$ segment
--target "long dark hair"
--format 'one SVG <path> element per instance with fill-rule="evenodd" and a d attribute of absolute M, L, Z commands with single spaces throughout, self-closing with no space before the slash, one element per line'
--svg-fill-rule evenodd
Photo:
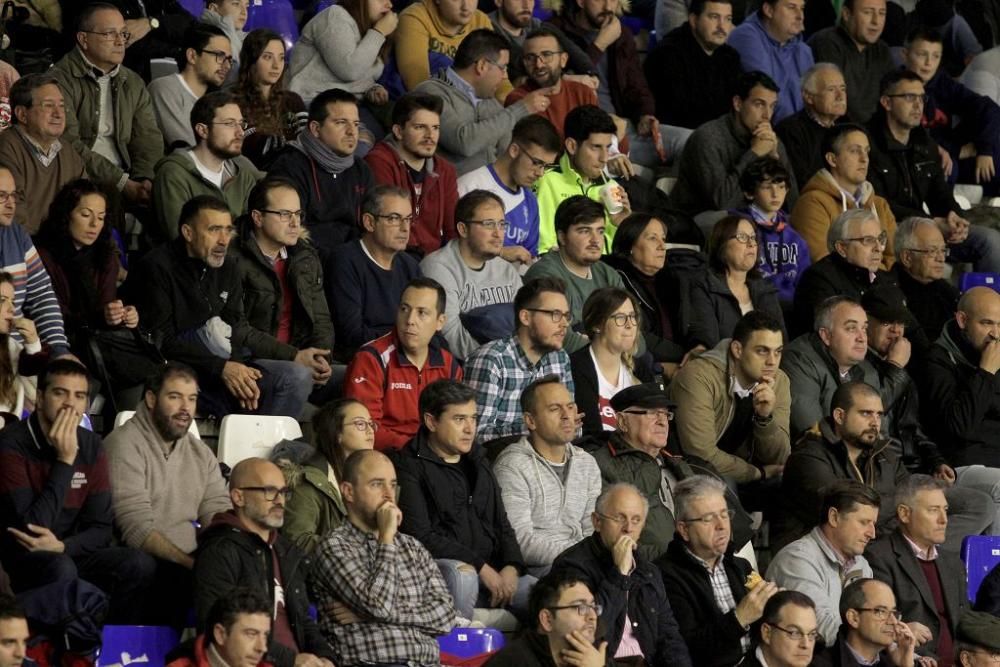
<path fill-rule="evenodd" d="M 14 369 L 9 346 L 9 333 L 0 333 L 0 402 L 12 406 L 17 397 L 16 385 L 17 379 Z M 0 272 L 0 284 L 9 284 L 14 288 L 14 278 L 9 272 Z M 21 415 L 16 415 L 19 419 Z"/>
<path fill-rule="evenodd" d="M 36 244 L 46 248 L 59 260 L 67 260 L 77 254 L 70 233 L 70 221 L 72 212 L 79 204 L 83 197 L 90 195 L 100 195 L 107 205 L 109 198 L 104 189 L 89 179 L 76 179 L 64 185 L 55 196 L 35 238 Z M 110 221 L 106 218 L 98 237 L 92 245 L 92 268 L 97 271 L 104 267 L 110 256 L 115 250 L 114 242 L 111 236 Z"/>
<path fill-rule="evenodd" d="M 265 101 L 253 77 L 253 70 L 268 44 L 277 40 L 285 50 L 282 36 L 272 30 L 260 28 L 252 31 L 246 35 L 241 49 L 239 71 L 237 81 L 233 91 L 241 108 L 250 124 L 256 127 L 258 132 L 269 134 L 282 134 L 284 126 L 284 106 L 285 98 L 283 94 L 288 65 L 287 60 L 280 77 L 271 88 L 269 98 Z"/>
<path fill-rule="evenodd" d="M 348 408 L 353 404 L 364 405 L 359 400 L 348 398 L 340 398 L 323 405 L 314 415 L 312 421 L 316 448 L 326 459 L 333 468 L 338 481 L 343 481 L 342 471 L 346 458 L 339 441 L 340 437 L 344 430 L 344 417 Z"/>

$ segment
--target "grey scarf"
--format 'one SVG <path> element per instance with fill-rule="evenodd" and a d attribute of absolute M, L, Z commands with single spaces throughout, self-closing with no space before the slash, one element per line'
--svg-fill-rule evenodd
<path fill-rule="evenodd" d="M 306 128 L 302 130 L 290 144 L 317 162 L 322 169 L 330 174 L 337 175 L 350 168 L 354 163 L 354 155 L 340 156 L 323 143 Z"/>

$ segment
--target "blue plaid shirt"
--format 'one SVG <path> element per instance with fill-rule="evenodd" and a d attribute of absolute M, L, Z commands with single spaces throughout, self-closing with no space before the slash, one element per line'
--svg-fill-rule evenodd
<path fill-rule="evenodd" d="M 477 440 L 482 443 L 499 438 L 514 435 L 521 435 L 526 432 L 520 405 L 520 396 L 525 387 L 535 380 L 551 374 L 559 375 L 571 395 L 575 394 L 568 353 L 562 349 L 549 352 L 540 358 L 536 364 L 532 364 L 523 351 L 516 335 L 490 342 L 477 349 L 466 361 L 463 381 L 476 391 L 479 414 Z"/>

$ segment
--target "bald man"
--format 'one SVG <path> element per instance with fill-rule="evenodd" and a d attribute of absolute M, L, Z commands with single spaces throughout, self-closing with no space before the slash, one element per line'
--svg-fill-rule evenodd
<path fill-rule="evenodd" d="M 975 287 L 961 297 L 953 320 L 947 322 L 941 335 L 928 353 L 923 373 L 920 377 L 921 403 L 924 423 L 959 477 L 973 475 L 984 479 L 979 483 L 988 487 L 995 500 L 1000 497 L 1000 478 L 995 469 L 1000 467 L 1000 378 L 996 375 L 1000 367 L 1000 294 L 987 287 Z M 995 534 L 1000 522 L 999 516 L 990 532 Z"/>
<path fill-rule="evenodd" d="M 349 519 L 328 535 L 315 549 L 310 577 L 310 588 L 319 610 L 320 629 L 336 648 L 336 665 L 374 664 L 379 665 L 440 665 L 440 652 L 435 638 L 450 631 L 458 621 L 452 597 L 431 554 L 414 537 L 398 532 L 403 516 L 396 503 L 397 477 L 392 462 L 383 453 L 373 450 L 353 452 L 345 461 L 340 488 Z"/>
<path fill-rule="evenodd" d="M 600 616 L 607 627 L 608 657 L 636 659 L 641 657 L 647 665 L 672 665 L 679 667 L 691 665 L 691 659 L 666 595 L 661 574 L 654 565 L 641 557 L 637 547 L 648 512 L 648 502 L 635 486 L 625 483 L 617 483 L 606 487 L 598 499 L 592 517 L 594 532 L 591 536 L 565 550 L 553 563 L 553 571 L 569 570 L 587 584 L 604 610 Z M 628 637 L 625 632 L 626 624 L 630 624 Z"/>
<path fill-rule="evenodd" d="M 211 525 L 201 537 L 194 570 L 196 611 L 200 630 L 205 632 L 208 614 L 216 600 L 241 587 L 256 590 L 272 602 L 272 627 L 266 659 L 276 667 L 333 667 L 334 651 L 309 615 L 306 582 L 308 563 L 299 549 L 279 533 L 284 521 L 285 504 L 290 494 L 281 471 L 275 464 L 261 458 L 250 458 L 238 463 L 231 472 L 230 493 L 233 509 L 216 515 Z"/>

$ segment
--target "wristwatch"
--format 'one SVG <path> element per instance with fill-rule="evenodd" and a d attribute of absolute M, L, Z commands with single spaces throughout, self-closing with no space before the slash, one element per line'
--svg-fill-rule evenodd
<path fill-rule="evenodd" d="M 155 30 L 160 27 L 160 23 L 157 18 L 149 17 L 148 19 L 151 30 Z"/>

